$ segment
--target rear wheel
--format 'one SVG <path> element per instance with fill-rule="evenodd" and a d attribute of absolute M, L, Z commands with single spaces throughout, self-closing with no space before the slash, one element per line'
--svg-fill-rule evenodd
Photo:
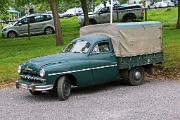
<path fill-rule="evenodd" d="M 58 97 L 60 101 L 63 101 L 69 98 L 71 90 L 71 83 L 69 79 L 67 78 L 69 77 L 64 76 L 60 78 L 59 79 L 57 83 L 57 91 Z"/>
<path fill-rule="evenodd" d="M 53 28 L 49 27 L 47 27 L 44 32 L 46 35 L 53 34 L 54 32 Z"/>
<path fill-rule="evenodd" d="M 8 38 L 15 38 L 17 36 L 16 32 L 12 31 L 11 30 L 8 34 Z"/>
<path fill-rule="evenodd" d="M 123 18 L 123 22 L 132 22 L 136 21 L 136 16 L 133 14 L 127 14 L 129 15 L 125 15 Z"/>
<path fill-rule="evenodd" d="M 144 69 L 141 67 L 136 67 L 138 68 L 133 68 L 129 71 L 128 76 L 128 80 L 129 84 L 134 86 L 141 85 L 143 83 L 144 79 Z"/>
<path fill-rule="evenodd" d="M 92 19 L 89 20 L 90 25 L 92 25 L 97 24 L 96 20 Z"/>
<path fill-rule="evenodd" d="M 41 95 L 42 93 L 42 91 L 35 91 L 29 90 L 29 92 L 33 95 Z"/>

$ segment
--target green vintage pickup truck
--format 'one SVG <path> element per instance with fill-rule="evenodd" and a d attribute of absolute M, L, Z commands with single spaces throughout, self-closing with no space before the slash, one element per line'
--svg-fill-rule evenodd
<path fill-rule="evenodd" d="M 22 64 L 18 68 L 18 72 L 20 75 L 20 79 L 16 83 L 16 88 L 23 88 L 28 90 L 33 95 L 41 94 L 43 91 L 47 91 L 52 90 L 56 91 L 58 96 L 59 100 L 66 100 L 70 96 L 71 88 L 72 86 L 83 87 L 106 83 L 117 80 L 120 78 L 124 78 L 126 80 L 132 85 L 142 85 L 144 78 L 144 72 L 152 73 L 150 72 L 154 64 L 160 64 L 163 60 L 162 37 L 162 26 L 160 22 L 150 22 L 121 23 L 107 24 L 92 25 L 81 28 L 80 33 L 80 37 L 74 40 L 65 48 L 63 53 L 51 55 L 43 57 L 32 59 Z"/>

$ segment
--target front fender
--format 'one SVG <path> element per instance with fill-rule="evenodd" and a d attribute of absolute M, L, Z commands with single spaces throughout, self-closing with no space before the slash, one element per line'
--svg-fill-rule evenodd
<path fill-rule="evenodd" d="M 58 63 L 58 64 L 49 65 L 42 67 L 44 68 L 46 73 L 45 78 L 46 79 L 48 84 L 55 84 L 56 80 L 61 76 L 63 75 L 66 70 L 67 72 L 70 66 L 67 64 Z"/>
<path fill-rule="evenodd" d="M 67 62 L 53 65 L 47 66 L 45 66 L 46 74 L 46 78 L 48 83 L 51 84 L 55 84 L 57 79 L 62 76 L 65 75 L 69 74 L 75 77 L 76 78 L 77 86 L 87 86 L 91 84 L 92 80 L 92 73 L 91 75 L 92 71 L 90 69 L 90 65 L 87 59 L 86 61 L 83 60 L 77 60 L 76 62 L 76 60 L 72 62 Z"/>
<path fill-rule="evenodd" d="M 15 32 L 16 32 L 16 33 L 19 37 L 19 32 L 14 28 L 10 29 L 9 28 L 6 32 L 7 36 L 8 34 L 8 33 L 12 31 Z"/>

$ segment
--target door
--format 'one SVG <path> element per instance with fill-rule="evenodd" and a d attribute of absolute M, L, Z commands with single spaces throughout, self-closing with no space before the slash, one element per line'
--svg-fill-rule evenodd
<path fill-rule="evenodd" d="M 27 35 L 28 33 L 28 29 L 27 18 L 25 18 L 21 19 L 16 25 L 16 28 L 20 36 L 21 35 Z"/>
<path fill-rule="evenodd" d="M 93 79 L 93 84 L 99 84 L 108 82 L 116 80 L 118 73 L 117 60 L 113 53 L 113 51 L 110 46 L 110 43 L 108 41 L 104 41 L 96 44 L 91 53 L 89 57 L 90 63 L 92 67 Z"/>
<path fill-rule="evenodd" d="M 43 21 L 43 16 L 39 15 L 37 16 L 33 16 L 29 17 L 30 25 L 30 33 L 33 34 L 42 33 L 42 28 L 43 30 L 42 26 L 43 27 L 42 25 Z"/>
<path fill-rule="evenodd" d="M 98 16 L 97 14 L 98 20 L 101 24 L 102 23 L 106 23 L 110 21 L 110 11 L 109 7 L 105 7 L 100 10 Z"/>

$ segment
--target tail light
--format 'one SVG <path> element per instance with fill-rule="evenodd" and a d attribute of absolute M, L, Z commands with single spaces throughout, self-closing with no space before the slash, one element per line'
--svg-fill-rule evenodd
<path fill-rule="evenodd" d="M 141 15 L 144 16 L 144 8 L 141 8 Z"/>

